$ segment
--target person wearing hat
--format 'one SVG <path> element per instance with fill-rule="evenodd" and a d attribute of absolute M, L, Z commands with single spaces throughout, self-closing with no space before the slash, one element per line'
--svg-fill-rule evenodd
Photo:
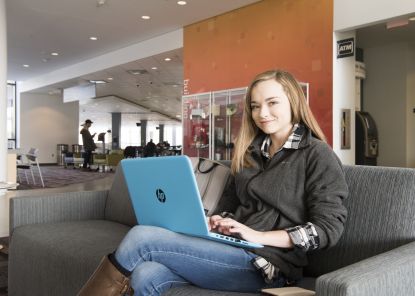
<path fill-rule="evenodd" d="M 82 136 L 84 151 L 85 152 L 84 157 L 83 169 L 87 169 L 91 170 L 90 167 L 91 163 L 92 153 L 96 148 L 96 146 L 93 139 L 96 133 L 92 135 L 90 134 L 89 129 L 91 126 L 93 122 L 91 120 L 87 119 L 81 126 L 83 126 L 82 131 L 81 129 L 80 133 Z"/>

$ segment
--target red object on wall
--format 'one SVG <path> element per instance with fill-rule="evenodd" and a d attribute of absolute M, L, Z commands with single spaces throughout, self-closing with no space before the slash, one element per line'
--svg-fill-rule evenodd
<path fill-rule="evenodd" d="M 184 78 L 186 82 L 186 92 L 190 94 L 241 87 L 247 86 L 255 75 L 269 69 L 284 69 L 294 74 L 296 78 L 300 81 L 309 83 L 310 106 L 331 145 L 332 141 L 332 81 L 333 33 L 333 0 L 263 0 L 263 1 L 184 27 Z"/>

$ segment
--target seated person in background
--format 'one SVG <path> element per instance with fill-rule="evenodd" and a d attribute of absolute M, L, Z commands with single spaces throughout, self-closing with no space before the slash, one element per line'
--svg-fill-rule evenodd
<path fill-rule="evenodd" d="M 152 139 L 150 139 L 150 140 L 146 145 L 144 149 L 144 156 L 147 157 L 151 157 L 155 156 L 157 148 L 156 149 L 156 144 L 154 143 Z"/>
<path fill-rule="evenodd" d="M 222 198 L 232 199 L 236 207 L 220 214 L 207 218 L 211 229 L 229 235 L 236 235 L 248 241 L 263 244 L 264 248 L 248 250 L 200 238 L 188 236 L 157 227 L 138 225 L 130 230 L 114 253 L 104 257 L 99 267 L 82 289 L 79 295 L 120 295 L 129 289 L 129 281 L 136 295 L 160 295 L 172 287 L 189 284 L 208 289 L 244 292 L 257 292 L 264 288 L 280 287 L 294 283 L 302 277 L 302 269 L 307 263 L 307 251 L 319 249 L 326 249 L 335 245 L 341 236 L 347 215 L 343 200 L 349 194 L 341 163 L 325 140 L 324 136 L 307 103 L 301 87 L 292 75 L 284 71 L 276 70 L 262 73 L 256 76 L 247 91 L 241 128 L 235 145 L 231 168 L 234 177 Z"/>
<path fill-rule="evenodd" d="M 82 136 L 84 152 L 85 152 L 84 157 L 83 169 L 90 169 L 90 166 L 92 162 L 92 153 L 96 148 L 96 146 L 93 139 L 96 134 L 95 132 L 93 135 L 90 134 L 89 129 L 91 126 L 93 122 L 88 119 L 80 126 L 84 126 L 83 127 L 80 132 Z"/>

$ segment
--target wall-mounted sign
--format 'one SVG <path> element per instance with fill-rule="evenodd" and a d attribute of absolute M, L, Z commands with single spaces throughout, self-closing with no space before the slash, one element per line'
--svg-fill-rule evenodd
<path fill-rule="evenodd" d="M 337 42 L 337 58 L 341 58 L 345 57 L 354 56 L 354 44 L 355 46 L 354 38 L 347 38 L 349 39 L 339 40 Z"/>

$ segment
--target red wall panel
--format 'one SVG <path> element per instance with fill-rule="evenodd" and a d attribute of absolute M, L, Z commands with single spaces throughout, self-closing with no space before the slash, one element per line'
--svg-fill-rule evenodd
<path fill-rule="evenodd" d="M 279 68 L 289 71 L 295 75 L 298 80 L 310 83 L 310 105 L 329 142 L 332 143 L 332 53 L 333 31 L 333 0 L 265 0 L 188 26 L 184 28 L 184 78 L 187 82 L 186 93 L 189 94 L 247 86 L 253 77 L 260 72 L 270 69 Z"/>

